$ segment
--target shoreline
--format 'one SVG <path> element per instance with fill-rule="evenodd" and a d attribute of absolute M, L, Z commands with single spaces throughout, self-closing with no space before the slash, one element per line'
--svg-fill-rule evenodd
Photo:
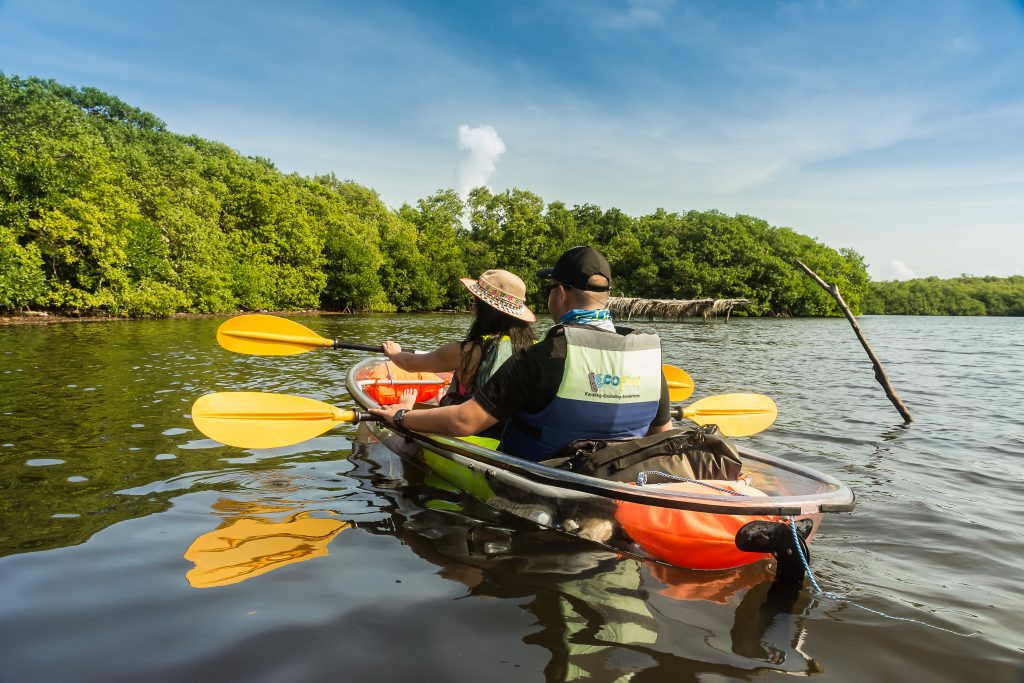
<path fill-rule="evenodd" d="M 245 314 L 257 313 L 276 316 L 305 315 L 335 316 L 342 315 L 353 315 L 349 312 L 314 310 L 294 310 L 290 311 L 240 311 L 220 313 L 176 313 L 164 318 L 140 318 L 105 316 L 70 316 L 46 312 L 31 312 L 24 314 L 0 316 L 0 326 L 38 325 L 66 323 L 115 322 L 119 321 L 130 322 L 149 320 L 158 320 L 230 317 Z"/>
<path fill-rule="evenodd" d="M 219 313 L 176 313 L 164 318 L 140 318 L 105 316 L 70 316 L 47 312 L 31 312 L 15 315 L 0 315 L 0 326 L 42 325 L 64 323 L 123 322 L 204 318 L 227 318 L 247 314 L 260 314 L 284 317 L 304 315 L 327 316 L 351 316 L 357 313 L 352 311 L 333 311 L 313 309 L 304 310 L 270 311 L 239 311 Z M 406 312 L 402 314 L 431 313 L 446 313 L 450 314 L 465 313 L 464 311 L 446 309 L 437 311 Z M 361 311 L 359 313 L 395 314 L 385 312 Z"/>

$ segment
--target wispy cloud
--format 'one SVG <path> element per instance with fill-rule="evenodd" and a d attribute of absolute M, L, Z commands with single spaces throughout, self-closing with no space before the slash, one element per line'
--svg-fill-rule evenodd
<path fill-rule="evenodd" d="M 612 28 L 627 29 L 664 23 L 666 12 L 676 4 L 673 0 L 627 0 L 625 10 L 611 13 L 604 17 L 604 24 Z"/>
<path fill-rule="evenodd" d="M 910 268 L 901 260 L 893 258 L 888 261 L 888 269 L 881 269 L 875 275 L 876 279 L 891 280 L 906 280 L 913 279 L 917 277 L 913 270 Z"/>
<path fill-rule="evenodd" d="M 951 51 L 961 53 L 974 52 L 977 48 L 977 44 L 971 36 L 965 35 L 955 36 L 950 42 L 948 46 Z"/>

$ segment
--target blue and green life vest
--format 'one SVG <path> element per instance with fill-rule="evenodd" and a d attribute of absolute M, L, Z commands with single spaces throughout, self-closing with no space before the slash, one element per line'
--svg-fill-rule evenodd
<path fill-rule="evenodd" d="M 636 332 L 626 334 L 606 332 L 589 326 L 565 326 L 564 331 L 567 346 L 565 367 L 555 398 L 541 411 L 534 413 L 520 411 L 509 420 L 502 435 L 501 451 L 534 461 L 546 460 L 558 454 L 565 445 L 579 438 L 622 439 L 643 436 L 656 416 L 661 396 L 661 345 L 658 335 Z"/>

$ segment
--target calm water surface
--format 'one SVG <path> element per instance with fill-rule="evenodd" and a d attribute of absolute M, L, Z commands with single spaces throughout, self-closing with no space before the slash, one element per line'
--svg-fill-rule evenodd
<path fill-rule="evenodd" d="M 334 350 L 273 359 L 230 354 L 215 344 L 216 319 L 0 327 L 0 681 L 275 681 L 724 681 L 809 675 L 823 681 L 1021 681 L 1024 670 L 1024 394 L 1024 319 L 864 318 L 861 325 L 917 421 L 906 427 L 875 381 L 870 363 L 845 320 L 743 320 L 654 324 L 664 339 L 666 361 L 681 366 L 696 379 L 696 398 L 720 392 L 753 391 L 774 396 L 781 412 L 773 428 L 748 440 L 753 447 L 826 471 L 846 481 L 859 496 L 855 513 L 829 516 L 811 547 L 815 577 L 839 601 L 815 595 L 809 582 L 796 594 L 774 589 L 764 566 L 725 572 L 669 571 L 536 529 L 466 501 L 344 428 L 292 448 L 245 452 L 206 440 L 188 420 L 191 402 L 208 391 L 257 390 L 292 393 L 345 405 L 344 370 L 363 355 Z M 295 318 L 324 335 L 368 344 L 395 337 L 411 348 L 429 348 L 464 332 L 468 316 L 440 315 Z"/>

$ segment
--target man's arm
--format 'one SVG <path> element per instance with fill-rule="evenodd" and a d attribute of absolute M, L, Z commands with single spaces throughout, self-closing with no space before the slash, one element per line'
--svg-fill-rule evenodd
<path fill-rule="evenodd" d="M 370 413 L 384 418 L 388 425 L 394 426 L 394 413 L 403 408 L 408 411 L 403 416 L 403 427 L 416 432 L 455 436 L 466 436 L 476 434 L 499 422 L 485 410 L 473 399 L 461 404 L 437 408 L 420 410 L 411 410 L 414 399 L 408 400 L 404 399 L 397 405 L 384 406 L 380 409 L 369 409 Z"/>
<path fill-rule="evenodd" d="M 658 411 L 647 432 L 648 435 L 668 431 L 673 428 L 673 423 L 671 417 L 671 410 L 670 399 L 667 381 L 662 371 L 661 380 L 661 393 Z"/>
<path fill-rule="evenodd" d="M 537 378 L 543 375 L 538 358 L 545 359 L 550 355 L 550 349 L 542 342 L 514 353 L 475 395 L 472 399 L 462 404 L 426 410 L 411 410 L 415 401 L 415 396 L 403 396 L 399 404 L 378 409 L 369 409 L 371 413 L 383 417 L 389 424 L 393 424 L 393 415 L 401 407 L 409 410 L 403 417 L 403 426 L 415 432 L 460 436 L 476 434 L 509 417 L 525 405 L 528 398 L 539 391 L 542 395 L 547 389 L 553 395 L 556 388 L 538 387 Z"/>
<path fill-rule="evenodd" d="M 659 426 L 655 426 L 653 423 L 648 429 L 647 434 L 648 435 L 669 431 L 673 428 L 673 424 L 671 420 Z"/>

